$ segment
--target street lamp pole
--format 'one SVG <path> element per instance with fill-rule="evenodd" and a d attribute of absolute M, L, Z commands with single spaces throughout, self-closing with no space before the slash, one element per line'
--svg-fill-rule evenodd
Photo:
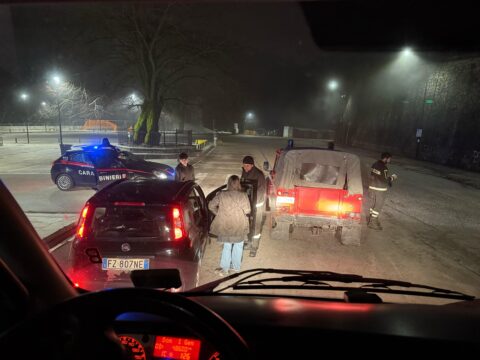
<path fill-rule="evenodd" d="M 55 92 L 56 97 L 58 114 L 59 129 L 60 143 L 62 149 L 63 147 L 63 138 L 62 131 L 61 114 L 60 101 L 59 96 L 60 96 L 59 92 L 59 88 L 61 85 L 62 80 L 60 76 L 58 75 L 54 75 L 52 79 L 53 81 Z"/>
<path fill-rule="evenodd" d="M 31 143 L 30 142 L 29 139 L 29 129 L 28 118 L 29 114 L 28 111 L 28 107 L 29 106 L 25 105 L 25 120 L 27 136 L 27 144 Z M 25 103 L 27 102 L 28 98 L 28 94 L 24 93 L 22 93 L 21 96 L 22 101 Z"/>
<path fill-rule="evenodd" d="M 58 96 L 58 92 L 57 95 L 57 101 L 58 117 L 59 127 L 60 143 L 61 147 L 63 144 L 62 128 L 61 117 L 61 112 L 59 100 Z"/>

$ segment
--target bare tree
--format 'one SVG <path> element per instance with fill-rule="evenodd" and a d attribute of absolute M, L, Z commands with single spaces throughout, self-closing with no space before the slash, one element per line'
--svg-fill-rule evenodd
<path fill-rule="evenodd" d="M 211 81 L 211 71 L 218 65 L 218 59 L 222 57 L 225 45 L 221 40 L 213 41 L 201 35 L 198 30 L 186 27 L 188 16 L 188 8 L 180 5 L 148 5 L 127 5 L 112 13 L 105 23 L 109 33 L 111 58 L 119 63 L 122 69 L 129 71 L 132 78 L 137 84 L 141 93 L 142 104 L 140 114 L 134 127 L 134 142 L 152 145 L 159 144 L 159 123 L 162 111 L 167 102 L 174 101 L 185 103 L 194 103 L 180 95 L 180 89 L 185 88 L 184 83 L 194 80 Z"/>
<path fill-rule="evenodd" d="M 39 118 L 46 120 L 56 119 L 60 110 L 62 119 L 69 119 L 71 124 L 76 123 L 81 123 L 87 119 L 100 119 L 104 113 L 104 108 L 102 104 L 102 97 L 98 96 L 93 96 L 88 93 L 85 88 L 80 87 L 68 82 L 55 85 L 49 83 L 46 87 L 46 91 L 51 100 L 39 109 Z"/>

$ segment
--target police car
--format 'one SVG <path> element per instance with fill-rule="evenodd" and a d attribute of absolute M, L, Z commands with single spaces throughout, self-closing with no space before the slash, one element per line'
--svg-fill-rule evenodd
<path fill-rule="evenodd" d="M 120 151 L 117 147 L 86 146 L 71 149 L 67 151 L 59 158 L 53 162 L 51 170 L 51 177 L 53 182 L 57 185 L 60 190 L 65 191 L 71 190 L 75 187 L 88 187 L 96 189 L 101 188 L 111 182 L 122 179 L 142 178 L 174 179 L 175 170 L 168 165 L 146 161 L 131 153 L 126 151 Z"/>

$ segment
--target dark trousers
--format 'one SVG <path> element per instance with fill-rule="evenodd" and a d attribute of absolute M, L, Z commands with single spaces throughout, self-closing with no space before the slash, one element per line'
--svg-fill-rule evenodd
<path fill-rule="evenodd" d="M 265 214 L 265 207 L 264 205 L 256 208 L 255 227 L 255 228 L 251 237 L 244 248 L 246 250 L 250 250 L 250 256 L 255 256 L 256 253 L 259 247 L 263 223 L 263 219 Z"/>
<path fill-rule="evenodd" d="M 386 195 L 387 191 L 381 191 L 370 189 L 369 188 L 368 193 L 370 203 L 370 207 L 369 212 L 370 219 L 378 219 L 379 216 L 382 210 L 386 197 Z"/>

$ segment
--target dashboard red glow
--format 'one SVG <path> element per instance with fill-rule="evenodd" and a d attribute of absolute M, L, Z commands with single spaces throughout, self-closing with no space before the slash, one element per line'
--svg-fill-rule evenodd
<path fill-rule="evenodd" d="M 157 336 L 155 342 L 153 356 L 157 358 L 165 358 L 177 360 L 197 360 L 199 359 L 201 340 L 182 338 L 162 336 Z"/>

